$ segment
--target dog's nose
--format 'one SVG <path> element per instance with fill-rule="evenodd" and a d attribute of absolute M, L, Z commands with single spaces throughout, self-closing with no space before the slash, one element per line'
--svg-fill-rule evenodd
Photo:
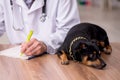
<path fill-rule="evenodd" d="M 98 69 L 104 69 L 102 68 L 106 67 L 107 64 L 104 62 L 102 62 L 101 65 L 102 66 Z"/>
<path fill-rule="evenodd" d="M 99 65 L 98 69 L 104 69 L 102 68 L 106 67 L 107 64 L 101 59 L 100 60 L 101 64 Z"/>
<path fill-rule="evenodd" d="M 106 67 L 107 64 L 101 59 L 98 60 L 100 60 L 100 64 L 98 65 L 97 65 L 92 66 L 98 69 L 104 69 L 102 68 Z"/>

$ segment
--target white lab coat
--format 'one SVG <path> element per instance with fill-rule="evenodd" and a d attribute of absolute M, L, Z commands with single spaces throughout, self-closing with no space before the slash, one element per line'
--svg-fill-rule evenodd
<path fill-rule="evenodd" d="M 10 0 L 1 0 L 0 3 L 0 35 L 1 35 L 6 31 L 8 38 L 12 44 L 17 44 L 25 41 L 27 35 L 32 28 L 34 31 L 34 33 L 32 37 L 42 41 L 47 45 L 47 52 L 51 53 L 51 54 L 55 52 L 56 49 L 60 46 L 64 39 L 66 35 L 66 34 L 70 28 L 76 24 L 80 23 L 79 15 L 77 5 L 76 0 L 47 0 L 46 11 L 47 11 L 47 15 L 46 20 L 45 22 L 41 22 L 40 19 L 42 11 L 42 8 L 44 4 L 44 0 L 35 0 L 35 1 L 29 10 L 27 6 L 26 6 L 23 0 L 13 0 L 13 10 L 11 9 Z M 17 28 L 17 27 L 21 27 L 25 29 L 22 30 L 20 31 L 15 31 L 13 28 L 13 26 Z"/>

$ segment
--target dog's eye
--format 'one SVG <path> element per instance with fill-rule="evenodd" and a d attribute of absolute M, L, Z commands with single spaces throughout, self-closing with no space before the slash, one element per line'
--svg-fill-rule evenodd
<path fill-rule="evenodd" d="M 90 58 L 94 58 L 92 57 L 95 55 L 91 54 L 89 56 Z"/>
<path fill-rule="evenodd" d="M 96 55 L 94 54 L 90 54 L 88 58 L 88 60 L 94 61 L 95 59 L 96 61 Z"/>
<path fill-rule="evenodd" d="M 87 49 L 87 47 L 82 48 L 85 49 Z"/>

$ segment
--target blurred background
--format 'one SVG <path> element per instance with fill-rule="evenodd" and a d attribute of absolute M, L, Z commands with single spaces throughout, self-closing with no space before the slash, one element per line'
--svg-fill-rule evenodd
<path fill-rule="evenodd" d="M 80 16 L 81 22 L 88 22 L 96 24 L 100 26 L 106 30 L 108 34 L 110 42 L 120 42 L 120 36 L 119 38 L 120 32 L 120 0 L 77 0 L 79 9 Z M 9 43 L 8 39 L 6 35 L 6 33 L 1 37 L 0 38 L 0 44 L 7 44 Z"/>
<path fill-rule="evenodd" d="M 78 0 L 79 9 L 81 22 L 89 22 L 94 23 L 99 25 L 107 31 L 109 38 L 110 42 L 120 42 L 120 36 L 119 38 L 120 32 L 120 0 Z"/>

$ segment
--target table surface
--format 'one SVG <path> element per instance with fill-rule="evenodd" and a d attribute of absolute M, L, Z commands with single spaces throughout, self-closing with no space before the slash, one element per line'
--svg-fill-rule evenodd
<path fill-rule="evenodd" d="M 107 64 L 107 66 L 104 70 L 100 70 L 89 67 L 77 62 L 72 61 L 71 60 L 69 65 L 61 65 L 60 60 L 57 56 L 58 55 L 53 55 L 47 54 L 40 56 L 40 57 L 29 60 L 24 60 L 11 58 L 3 56 L 0 56 L 0 80 L 120 80 L 120 47 L 120 43 L 111 43 L 113 50 L 112 54 L 110 55 L 103 55 L 103 58 Z M 11 47 L 10 45 L 0 45 L 0 50 Z"/>

